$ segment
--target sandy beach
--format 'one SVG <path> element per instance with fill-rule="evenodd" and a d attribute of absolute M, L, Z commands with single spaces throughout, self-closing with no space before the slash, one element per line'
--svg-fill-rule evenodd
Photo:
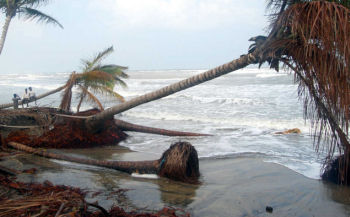
<path fill-rule="evenodd" d="M 0 164 L 25 169 L 33 167 L 38 168 L 38 173 L 33 175 L 23 174 L 18 177 L 19 181 L 34 182 L 41 182 L 48 180 L 53 183 L 79 187 L 89 193 L 87 199 L 92 202 L 96 201 L 106 209 L 114 204 L 118 204 L 127 210 L 144 210 L 151 211 L 158 210 L 165 206 L 178 208 L 188 212 L 193 216 L 338 216 L 350 216 L 350 188 L 342 186 L 337 186 L 317 180 L 307 178 L 283 166 L 273 163 L 267 163 L 258 158 L 251 158 L 250 156 L 200 159 L 201 184 L 195 185 L 172 181 L 165 178 L 150 179 L 146 178 L 139 178 L 113 170 L 78 164 L 63 161 L 51 160 L 25 154 L 15 158 L 11 157 Z M 159 156 L 137 152 L 133 152 L 123 147 L 106 147 L 97 149 L 59 150 L 67 154 L 87 158 L 111 160 L 149 160 L 159 158 Z M 272 213 L 266 212 L 266 205 L 274 208 Z"/>

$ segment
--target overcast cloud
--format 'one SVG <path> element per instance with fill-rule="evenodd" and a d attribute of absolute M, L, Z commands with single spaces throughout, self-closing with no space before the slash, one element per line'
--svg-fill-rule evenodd
<path fill-rule="evenodd" d="M 38 9 L 56 18 L 64 26 L 63 30 L 55 26 L 26 21 L 15 18 L 11 24 L 3 52 L 0 58 L 0 73 L 33 73 L 66 72 L 78 70 L 81 58 L 88 58 L 99 51 L 109 46 L 114 45 L 116 51 L 106 61 L 128 66 L 132 69 L 204 69 L 214 67 L 238 57 L 246 52 L 249 45 L 248 39 L 253 36 L 264 34 L 264 29 L 267 25 L 267 20 L 265 14 L 265 1 L 259 0 L 242 1 L 238 0 L 73 0 L 55 0 L 46 6 Z M 2 15 L 0 24 L 3 24 L 4 16 Z"/>
<path fill-rule="evenodd" d="M 90 8 L 99 9 L 112 14 L 114 18 L 114 24 L 126 28 L 130 27 L 135 28 L 157 28 L 183 30 L 187 30 L 191 31 L 196 30 L 201 30 L 215 28 L 219 26 L 238 25 L 242 24 L 249 25 L 261 24 L 259 20 L 261 15 L 261 8 L 254 7 L 250 7 L 244 1 L 224 0 L 145 0 L 103 0 L 99 1 L 90 1 Z"/>

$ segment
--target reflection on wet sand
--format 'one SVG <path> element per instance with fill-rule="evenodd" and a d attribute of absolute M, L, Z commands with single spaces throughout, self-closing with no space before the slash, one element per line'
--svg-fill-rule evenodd
<path fill-rule="evenodd" d="M 344 209 L 347 210 L 347 213 L 350 213 L 350 187 L 336 185 L 332 183 L 323 182 L 323 190 L 326 195 L 337 203 L 344 204 Z"/>
<path fill-rule="evenodd" d="M 179 182 L 175 182 L 170 180 L 159 180 L 157 184 L 158 184 L 160 193 L 161 193 L 161 200 L 168 206 L 180 206 L 183 208 L 187 207 L 190 204 L 195 200 L 196 194 L 196 190 L 202 185 L 200 184 L 188 184 Z"/>

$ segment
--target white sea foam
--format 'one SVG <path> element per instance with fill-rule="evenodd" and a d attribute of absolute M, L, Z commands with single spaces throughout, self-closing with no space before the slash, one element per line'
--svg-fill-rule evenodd
<path fill-rule="evenodd" d="M 289 120 L 277 119 L 270 119 L 248 118 L 240 116 L 235 117 L 230 119 L 223 117 L 222 118 L 205 116 L 199 115 L 189 115 L 176 113 L 164 112 L 147 112 L 135 111 L 131 110 L 124 113 L 127 117 L 150 119 L 156 120 L 179 121 L 184 121 L 199 122 L 211 124 L 215 124 L 221 126 L 245 126 L 258 128 L 265 129 L 284 130 L 292 128 L 298 128 L 307 133 L 310 125 L 301 118 Z"/>
<path fill-rule="evenodd" d="M 137 178 L 153 179 L 157 179 L 159 178 L 157 174 L 146 174 L 132 173 L 131 176 Z"/>
<path fill-rule="evenodd" d="M 276 73 L 276 71 L 274 74 L 270 73 L 266 74 L 268 73 L 264 74 L 257 74 L 256 77 L 261 78 L 265 78 L 278 77 L 285 76 L 289 75 L 285 73 L 284 74 L 280 73 Z"/>
<path fill-rule="evenodd" d="M 320 163 L 316 162 L 312 162 L 308 161 L 299 162 L 294 160 L 284 161 L 283 163 L 279 160 L 273 159 L 275 160 L 265 160 L 265 162 L 270 162 L 285 166 L 290 169 L 304 175 L 309 178 L 314 179 L 320 179 L 320 172 L 322 167 Z"/>

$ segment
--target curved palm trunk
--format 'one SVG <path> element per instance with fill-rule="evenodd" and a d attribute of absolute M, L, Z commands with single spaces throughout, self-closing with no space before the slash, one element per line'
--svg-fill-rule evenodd
<path fill-rule="evenodd" d="M 129 131 L 146 133 L 162 135 L 169 136 L 212 136 L 209 134 L 203 134 L 187 132 L 183 132 L 170 130 L 163 129 L 150 127 L 133 124 L 128 122 L 116 119 L 115 122 L 115 123 L 118 127 L 119 128 L 124 131 Z"/>
<path fill-rule="evenodd" d="M 95 115 L 88 117 L 86 121 L 85 121 L 87 129 L 91 131 L 94 131 L 98 129 L 103 121 L 108 119 L 114 115 L 130 109 L 139 105 L 159 99 L 194 86 L 213 79 L 231 72 L 245 67 L 250 64 L 257 63 L 257 50 L 253 54 L 243 55 L 237 59 L 195 76 L 186 79 L 170 85 L 155 91 L 149 93 L 135 98 L 123 103 L 105 110 Z"/>
<path fill-rule="evenodd" d="M 56 93 L 62 90 L 67 86 L 65 85 L 62 86 L 55 89 L 45 93 L 37 96 L 36 99 L 37 100 L 41 99 L 48 96 Z M 8 104 L 4 104 L 0 105 L 0 109 L 3 109 L 11 107 L 15 104 L 12 103 L 6 103 Z M 18 105 L 21 105 L 22 103 L 22 101 L 20 101 L 19 100 Z M 32 102 L 35 100 L 32 100 L 28 102 Z"/>
<path fill-rule="evenodd" d="M 3 28 L 1 37 L 0 42 L 0 55 L 1 55 L 5 42 L 8 30 L 12 17 L 11 15 L 7 15 L 5 21 Z"/>

